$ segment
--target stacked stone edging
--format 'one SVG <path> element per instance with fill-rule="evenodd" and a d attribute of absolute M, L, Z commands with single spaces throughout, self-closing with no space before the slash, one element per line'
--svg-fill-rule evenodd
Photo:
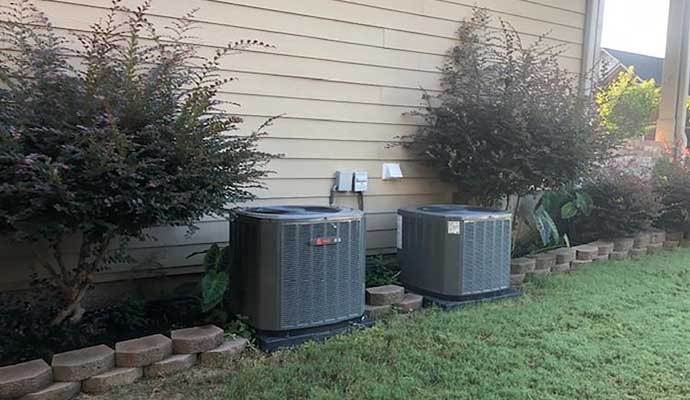
<path fill-rule="evenodd" d="M 173 331 L 171 335 L 179 341 L 177 348 L 190 354 L 172 354 L 175 340 L 162 335 L 153 335 L 116 343 L 115 350 L 103 344 L 53 355 L 51 366 L 40 359 L 0 368 L 0 400 L 10 399 L 33 400 L 68 400 L 81 393 L 98 394 L 109 391 L 113 387 L 132 383 L 144 376 L 153 377 L 168 375 L 191 367 L 197 364 L 197 360 L 208 362 L 235 358 L 247 347 L 248 341 L 244 338 L 237 338 L 225 341 L 223 330 L 213 325 L 206 326 Z"/>
<path fill-rule="evenodd" d="M 395 285 L 383 285 L 385 286 L 372 287 L 366 289 L 366 297 L 365 314 L 368 318 L 375 319 L 380 318 L 390 313 L 394 309 L 410 312 L 416 310 L 421 309 L 423 305 L 423 296 L 410 292 L 406 292 L 403 287 Z"/>
<path fill-rule="evenodd" d="M 511 286 L 520 285 L 528 275 L 546 273 L 545 266 L 550 265 L 550 273 L 560 273 L 574 271 L 598 261 L 613 260 L 639 259 L 646 254 L 652 254 L 663 249 L 664 250 L 672 251 L 680 247 L 690 248 L 690 238 L 686 238 L 684 232 L 667 232 L 657 228 L 628 237 L 619 238 L 612 240 L 599 240 L 586 244 L 570 247 L 560 248 L 547 252 L 511 260 Z M 553 257 L 555 257 L 555 264 L 551 265 Z"/>
<path fill-rule="evenodd" d="M 52 370 L 45 361 L 39 359 L 8 366 L 4 367 L 0 367 L 0 399 L 12 399 L 21 397 L 30 393 L 42 390 L 53 384 L 53 374 Z"/>

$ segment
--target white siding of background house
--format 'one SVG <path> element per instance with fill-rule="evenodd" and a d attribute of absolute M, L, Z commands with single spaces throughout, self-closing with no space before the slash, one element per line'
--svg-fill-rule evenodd
<path fill-rule="evenodd" d="M 248 130 L 259 125 L 267 117 L 284 114 L 270 129 L 270 135 L 262 143 L 262 150 L 285 155 L 271 163 L 270 168 L 277 172 L 264 182 L 270 189 L 258 191 L 259 200 L 254 204 L 327 204 L 334 172 L 339 169 L 367 170 L 371 181 L 364 201 L 367 214 L 367 247 L 369 253 L 393 252 L 395 244 L 395 210 L 401 206 L 450 201 L 452 189 L 440 183 L 435 174 L 402 148 L 388 146 L 397 136 L 411 133 L 419 122 L 403 114 L 420 106 L 420 86 L 432 91 L 438 88 L 439 71 L 444 54 L 454 43 L 454 34 L 461 19 L 470 15 L 475 4 L 509 21 L 528 43 L 546 31 L 551 32 L 549 42 L 567 45 L 559 61 L 574 74 L 580 73 L 587 50 L 587 0 L 164 0 L 154 0 L 150 18 L 155 24 L 162 24 L 195 8 L 199 28 L 195 31 L 202 53 L 207 54 L 231 41 L 243 39 L 257 39 L 273 44 L 274 48 L 251 49 L 241 54 L 227 57 L 223 62 L 224 74 L 240 79 L 223 87 L 222 97 L 242 104 L 232 111 L 246 118 L 242 129 Z M 186 259 L 187 255 L 213 243 L 227 241 L 227 222 L 209 217 L 199 223 L 200 231 L 190 238 L 185 237 L 185 229 L 154 229 L 159 241 L 131 244 L 133 256 L 156 255 L 167 274 L 182 274 L 197 271 L 198 258 Z M 109 6 L 109 0 L 66 0 L 62 1 L 36 1 L 58 29 L 85 31 Z M 0 244 L 0 267 L 4 271 L 0 289 L 21 286 L 26 282 L 26 264 L 32 262 L 28 250 L 9 244 Z M 383 162 L 399 162 L 406 178 L 393 182 L 380 180 Z M 102 282 L 152 274 L 120 267 L 98 277 Z M 355 197 L 339 195 L 337 204 L 356 207 Z M 135 6 L 139 1 L 125 0 L 124 5 Z"/>

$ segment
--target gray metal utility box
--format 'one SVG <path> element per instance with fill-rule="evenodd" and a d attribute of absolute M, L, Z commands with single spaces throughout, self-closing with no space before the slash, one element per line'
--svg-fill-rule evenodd
<path fill-rule="evenodd" d="M 251 326 L 260 331 L 285 331 L 324 326 L 354 319 L 362 316 L 364 308 L 365 272 L 365 224 L 362 212 L 350 209 L 318 206 L 272 206 L 238 209 L 236 219 L 230 223 L 230 245 L 234 247 L 230 282 L 231 308 L 233 312 L 247 316 Z"/>
<path fill-rule="evenodd" d="M 470 296 L 479 296 L 508 289 L 510 285 L 511 228 L 512 216 L 510 212 L 460 205 L 429 205 L 398 210 L 398 251 L 401 268 L 401 281 L 406 287 L 424 294 L 449 299 L 460 299 Z"/>

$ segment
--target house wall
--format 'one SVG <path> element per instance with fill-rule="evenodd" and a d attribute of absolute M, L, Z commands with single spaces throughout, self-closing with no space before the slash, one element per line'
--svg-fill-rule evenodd
<path fill-rule="evenodd" d="M 284 114 L 270 129 L 270 136 L 263 140 L 262 150 L 285 155 L 269 165 L 275 172 L 265 182 L 269 189 L 257 191 L 257 204 L 327 204 L 334 171 L 341 169 L 367 170 L 371 179 L 364 201 L 367 218 L 367 248 L 370 253 L 393 252 L 395 244 L 395 210 L 401 206 L 450 201 L 452 189 L 439 182 L 434 172 L 424 167 L 417 158 L 400 147 L 391 147 L 397 136 L 412 132 L 419 121 L 403 114 L 419 107 L 422 87 L 432 91 L 438 89 L 439 71 L 445 51 L 454 44 L 454 34 L 460 20 L 470 15 L 474 5 L 486 8 L 512 23 L 527 44 L 543 33 L 552 32 L 547 43 L 563 44 L 562 65 L 574 74 L 580 73 L 583 52 L 586 0 L 184 0 L 153 0 L 151 22 L 162 24 L 195 8 L 199 28 L 194 32 L 202 53 L 208 54 L 231 41 L 243 39 L 257 39 L 273 44 L 274 48 L 251 49 L 223 60 L 223 74 L 239 78 L 223 88 L 222 97 L 242 105 L 231 110 L 247 119 L 242 129 L 249 130 L 270 116 Z M 163 271 L 168 274 L 186 274 L 197 270 L 198 258 L 186 259 L 187 254 L 227 240 L 227 221 L 210 216 L 199 223 L 200 231 L 187 238 L 184 229 L 154 229 L 159 241 L 132 243 L 131 254 L 136 257 L 154 256 L 161 269 L 153 268 L 154 262 L 144 268 L 118 267 L 99 276 L 99 280 L 108 281 L 155 275 Z M 37 1 L 56 28 L 83 31 L 109 7 L 110 0 Z M 0 284 L 0 289 L 26 281 L 27 252 L 10 243 L 0 244 L 0 264 L 12 265 Z M 383 162 L 400 162 L 405 177 L 402 181 L 386 182 L 380 180 Z M 356 207 L 355 197 L 339 195 L 337 204 Z M 124 0 L 124 5 L 135 6 L 139 1 Z"/>

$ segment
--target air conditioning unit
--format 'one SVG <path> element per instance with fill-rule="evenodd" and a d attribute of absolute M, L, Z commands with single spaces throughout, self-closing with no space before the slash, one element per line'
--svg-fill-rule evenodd
<path fill-rule="evenodd" d="M 237 217 L 230 225 L 230 244 L 234 250 L 230 276 L 231 284 L 230 291 L 232 311 L 247 317 L 249 324 L 259 332 L 282 333 L 336 324 L 361 318 L 364 310 L 365 268 L 365 224 L 362 212 L 350 209 L 318 206 L 273 206 L 240 209 L 236 210 Z"/>
<path fill-rule="evenodd" d="M 440 299 L 457 301 L 490 297 L 510 288 L 511 224 L 513 215 L 509 212 L 459 205 L 428 205 L 398 210 L 398 251 L 401 267 L 401 282 L 410 290 Z"/>

